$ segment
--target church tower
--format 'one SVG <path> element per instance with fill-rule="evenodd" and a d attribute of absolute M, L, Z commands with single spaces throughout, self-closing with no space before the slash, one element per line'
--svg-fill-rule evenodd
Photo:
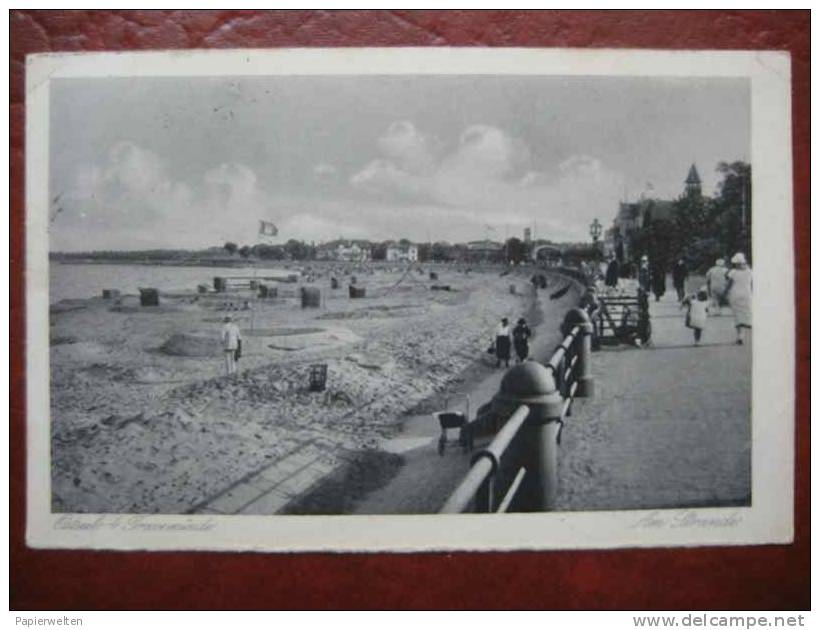
<path fill-rule="evenodd" d="M 701 181 L 698 172 L 694 163 L 691 166 L 685 181 L 685 194 L 689 196 L 701 197 Z"/>

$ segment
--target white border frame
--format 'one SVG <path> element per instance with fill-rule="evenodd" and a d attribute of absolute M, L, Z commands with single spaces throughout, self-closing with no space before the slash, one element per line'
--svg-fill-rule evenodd
<path fill-rule="evenodd" d="M 795 412 L 794 393 L 795 326 L 791 122 L 791 69 L 789 53 L 764 51 L 650 51 L 594 49 L 344 48 L 120 53 L 33 54 L 26 59 L 26 217 L 27 545 L 38 548 L 285 551 L 397 551 L 551 549 L 787 543 L 793 541 Z M 753 238 L 756 299 L 754 305 L 752 424 L 752 507 L 685 510 L 648 510 L 491 515 L 255 516 L 70 515 L 50 513 L 49 357 L 48 282 L 49 81 L 56 78 L 146 76 L 362 75 L 378 74 L 551 75 L 700 77 L 747 77 L 751 86 L 751 162 L 753 166 Z M 641 528 L 637 523 L 649 514 L 660 515 L 665 527 Z"/>

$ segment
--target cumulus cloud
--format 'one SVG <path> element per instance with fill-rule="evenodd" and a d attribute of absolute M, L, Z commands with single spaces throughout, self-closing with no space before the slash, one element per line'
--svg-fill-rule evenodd
<path fill-rule="evenodd" d="M 334 177 L 337 173 L 336 167 L 331 164 L 325 163 L 320 163 L 315 165 L 313 169 L 313 173 L 317 178 L 322 179 L 326 179 Z"/>
<path fill-rule="evenodd" d="M 94 242 L 91 248 L 103 248 L 115 243 L 121 248 L 124 242 L 133 247 L 162 246 L 196 247 L 208 242 L 217 244 L 224 239 L 248 241 L 254 233 L 259 219 L 268 216 L 268 200 L 259 187 L 255 172 L 244 165 L 233 163 L 219 164 L 203 173 L 201 177 L 190 183 L 176 181 L 168 175 L 166 165 L 155 153 L 128 142 L 121 142 L 111 147 L 101 164 L 78 165 L 72 184 L 68 190 L 58 192 L 59 213 L 52 230 L 53 245 L 55 249 L 89 248 L 89 234 L 93 234 Z"/>
<path fill-rule="evenodd" d="M 422 133 L 409 121 L 397 121 L 392 123 L 381 137 L 376 141 L 382 154 L 397 165 L 401 170 L 413 174 L 429 174 L 436 166 L 436 155 L 440 147 L 440 143 L 432 137 Z"/>
<path fill-rule="evenodd" d="M 535 169 L 530 150 L 523 141 L 496 127 L 478 124 L 466 127 L 449 153 L 439 154 L 432 150 L 430 139 L 408 122 L 392 123 L 376 145 L 381 155 L 367 164 L 349 180 L 352 186 L 374 198 L 412 204 L 436 204 L 441 208 L 439 225 L 444 225 L 458 208 L 463 210 L 457 219 L 474 233 L 487 224 L 519 229 L 538 221 L 549 230 L 551 238 L 584 238 L 588 221 L 597 216 L 605 217 L 612 213 L 623 185 L 623 177 L 594 157 L 586 155 L 572 155 L 552 169 Z"/>
<path fill-rule="evenodd" d="M 471 125 L 461 134 L 457 149 L 442 162 L 440 174 L 444 177 L 460 177 L 467 178 L 486 177 L 495 179 L 507 177 L 529 162 L 529 150 L 521 140 L 512 137 L 500 129 L 486 125 Z"/>

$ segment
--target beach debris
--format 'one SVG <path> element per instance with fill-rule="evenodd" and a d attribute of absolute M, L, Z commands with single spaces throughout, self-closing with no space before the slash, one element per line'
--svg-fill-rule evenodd
<path fill-rule="evenodd" d="M 72 344 L 76 343 L 77 339 L 72 336 L 55 336 L 50 338 L 50 345 L 55 346 L 57 345 Z"/>
<path fill-rule="evenodd" d="M 309 390 L 312 392 L 317 392 L 324 391 L 326 387 L 328 370 L 328 364 L 314 364 L 310 366 L 309 377 Z"/>
<path fill-rule="evenodd" d="M 358 299 L 366 297 L 366 291 L 365 287 L 357 287 L 351 284 L 349 287 L 349 295 L 350 299 Z"/>
<path fill-rule="evenodd" d="M 441 285 L 435 284 L 430 287 L 432 291 L 451 291 L 453 290 L 450 285 Z"/>
<path fill-rule="evenodd" d="M 553 300 L 559 299 L 565 295 L 569 291 L 571 284 L 566 284 L 565 286 L 552 293 L 550 296 L 550 299 Z"/>
<path fill-rule="evenodd" d="M 102 289 L 102 295 L 103 299 L 114 299 L 120 297 L 120 291 L 117 289 Z"/>

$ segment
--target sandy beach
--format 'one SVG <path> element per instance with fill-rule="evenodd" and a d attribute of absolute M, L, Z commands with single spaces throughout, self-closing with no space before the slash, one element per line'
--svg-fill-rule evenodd
<path fill-rule="evenodd" d="M 330 289 L 330 271 L 319 269 L 314 282 L 280 283 L 278 298 L 253 302 L 249 291 L 197 294 L 194 286 L 161 293 L 160 306 L 140 307 L 138 298 L 62 300 L 51 308 L 52 508 L 59 512 L 186 513 L 252 473 L 309 444 L 329 471 L 367 452 L 375 477 L 394 475 L 401 459 L 380 452 L 380 445 L 399 432 L 405 413 L 425 413 L 425 401 L 492 367 L 486 351 L 495 325 L 501 316 L 518 317 L 530 313 L 533 305 L 530 271 L 522 269 L 503 276 L 500 268 L 469 272 L 453 267 L 436 268 L 436 281 L 425 271 L 372 267 L 350 271 L 367 293 L 364 299 L 349 299 L 347 287 L 353 277 L 340 275 L 340 289 Z M 229 312 L 243 331 L 243 351 L 237 376 L 226 378 L 218 340 L 223 318 Z M 314 362 L 328 364 L 328 383 L 324 392 L 309 392 L 309 369 Z M 323 299 L 320 308 L 300 308 L 299 287 L 320 287 Z M 253 310 L 229 310 L 240 308 L 249 299 Z M 204 269 L 202 283 L 211 279 Z M 432 290 L 434 284 L 451 290 Z"/>

